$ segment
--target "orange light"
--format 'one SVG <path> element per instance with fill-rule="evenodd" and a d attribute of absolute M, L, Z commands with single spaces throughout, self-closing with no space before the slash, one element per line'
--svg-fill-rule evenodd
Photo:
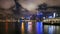
<path fill-rule="evenodd" d="M 24 23 L 22 21 L 22 27 L 21 28 L 22 34 L 24 34 Z"/>

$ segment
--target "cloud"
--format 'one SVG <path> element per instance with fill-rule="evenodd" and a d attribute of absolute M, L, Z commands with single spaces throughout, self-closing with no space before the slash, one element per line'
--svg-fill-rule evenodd
<path fill-rule="evenodd" d="M 15 4 L 13 0 L 1 0 L 0 3 L 0 8 L 7 9 L 8 9 Z"/>

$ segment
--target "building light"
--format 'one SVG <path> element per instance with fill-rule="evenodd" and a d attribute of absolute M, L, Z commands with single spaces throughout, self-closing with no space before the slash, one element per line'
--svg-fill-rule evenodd
<path fill-rule="evenodd" d="M 50 18 L 54 18 L 51 16 L 47 17 Z"/>
<path fill-rule="evenodd" d="M 53 13 L 53 18 L 57 17 L 56 16 L 56 13 Z"/>

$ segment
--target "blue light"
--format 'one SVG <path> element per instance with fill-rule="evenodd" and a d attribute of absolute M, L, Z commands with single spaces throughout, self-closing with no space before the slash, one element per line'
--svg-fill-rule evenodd
<path fill-rule="evenodd" d="M 43 13 L 42 12 L 38 12 L 37 15 L 43 15 Z"/>
<path fill-rule="evenodd" d="M 48 18 L 54 18 L 52 16 L 48 16 Z"/>
<path fill-rule="evenodd" d="M 48 34 L 53 34 L 54 30 L 55 32 L 55 27 L 53 26 L 49 26 L 48 29 Z"/>
<path fill-rule="evenodd" d="M 28 22 L 26 22 L 26 31 L 28 31 Z"/>
<path fill-rule="evenodd" d="M 41 22 L 37 22 L 36 27 L 37 34 L 43 34 L 43 23 Z"/>
<path fill-rule="evenodd" d="M 53 18 L 57 17 L 56 16 L 56 13 L 53 13 Z"/>
<path fill-rule="evenodd" d="M 39 18 L 43 18 L 43 14 L 44 13 L 40 12 L 38 13 L 37 14 L 38 19 Z"/>
<path fill-rule="evenodd" d="M 20 19 L 20 23 L 22 23 L 22 19 Z"/>

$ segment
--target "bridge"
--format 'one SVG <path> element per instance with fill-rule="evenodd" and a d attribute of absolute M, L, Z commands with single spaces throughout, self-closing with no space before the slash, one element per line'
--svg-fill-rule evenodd
<path fill-rule="evenodd" d="M 53 23 L 51 24 L 56 23 L 60 23 L 60 18 L 50 18 L 52 19 L 47 19 L 43 20 L 43 22 L 48 23 Z"/>

